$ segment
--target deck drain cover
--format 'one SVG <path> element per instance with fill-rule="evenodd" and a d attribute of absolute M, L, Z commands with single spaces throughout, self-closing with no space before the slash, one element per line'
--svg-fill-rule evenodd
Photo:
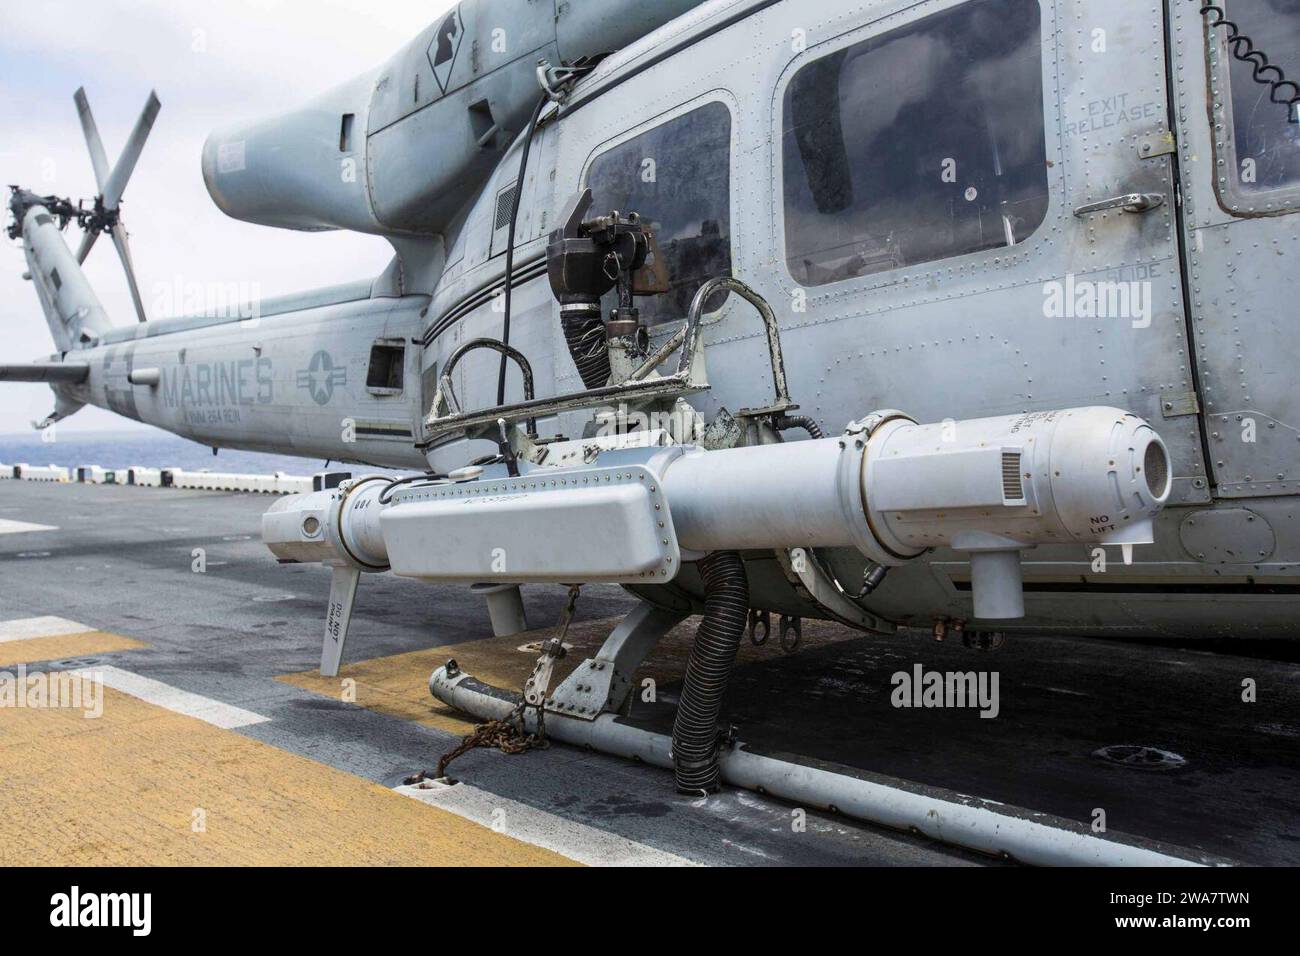
<path fill-rule="evenodd" d="M 1185 758 L 1175 753 L 1153 747 L 1136 745 L 1109 745 L 1094 751 L 1093 756 L 1114 764 L 1137 769 L 1166 770 L 1184 766 L 1187 762 Z"/>

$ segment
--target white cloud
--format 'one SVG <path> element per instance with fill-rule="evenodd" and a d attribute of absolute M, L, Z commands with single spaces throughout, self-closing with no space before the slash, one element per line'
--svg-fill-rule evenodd
<path fill-rule="evenodd" d="M 226 218 L 210 201 L 199 170 L 201 148 L 209 131 L 230 121 L 271 113 L 303 101 L 382 63 L 453 4 L 450 0 L 45 0 L 39 3 L 5 2 L 0 48 L 0 184 L 21 184 L 38 192 L 90 199 L 97 191 L 71 96 L 78 86 L 85 86 L 112 164 L 152 87 L 163 107 L 124 198 L 122 211 L 146 305 L 153 285 L 183 280 L 255 283 L 265 297 L 377 275 L 391 258 L 392 249 L 381 239 L 344 232 L 308 234 L 249 225 Z M 20 278 L 26 264 L 19 243 L 6 241 L 0 264 L 0 362 L 26 361 L 47 356 L 54 347 L 31 285 Z M 109 314 L 118 325 L 134 322 L 134 312 L 112 244 L 101 238 L 84 269 Z M 0 434 L 25 430 L 54 407 L 47 386 L 0 384 Z M 66 423 L 69 430 L 120 428 L 130 423 L 98 409 L 84 409 Z"/>

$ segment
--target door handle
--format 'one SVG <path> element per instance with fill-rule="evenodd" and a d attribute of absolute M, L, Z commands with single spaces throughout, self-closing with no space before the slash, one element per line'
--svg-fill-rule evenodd
<path fill-rule="evenodd" d="M 1158 193 L 1129 193 L 1101 201 L 1079 206 L 1073 211 L 1076 218 L 1116 209 L 1131 213 L 1145 213 L 1164 205 L 1165 195 Z"/>

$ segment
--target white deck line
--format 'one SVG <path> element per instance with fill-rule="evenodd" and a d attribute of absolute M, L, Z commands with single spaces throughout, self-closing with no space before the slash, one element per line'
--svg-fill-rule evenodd
<path fill-rule="evenodd" d="M 90 632 L 97 629 L 84 624 L 55 616 L 41 616 L 37 617 L 0 621 L 0 643 L 47 637 Z"/>
<path fill-rule="evenodd" d="M 269 718 L 232 705 L 208 698 L 114 666 L 93 666 L 72 671 L 94 679 L 99 676 L 105 685 L 149 703 L 183 715 L 193 717 L 224 729 L 233 729 L 269 721 Z"/>
<path fill-rule="evenodd" d="M 57 526 L 51 526 L 20 521 L 9 519 L 0 519 L 0 534 L 7 534 L 59 530 Z"/>
<path fill-rule="evenodd" d="M 693 866 L 697 864 L 687 859 L 637 842 L 480 789 L 464 783 L 449 785 L 428 780 L 426 790 L 418 786 L 398 786 L 395 791 L 425 803 L 443 809 L 520 841 L 552 851 L 582 864 L 593 866 Z"/>

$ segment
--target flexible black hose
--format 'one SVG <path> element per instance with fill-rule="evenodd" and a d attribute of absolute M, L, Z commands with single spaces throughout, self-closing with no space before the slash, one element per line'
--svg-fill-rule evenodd
<path fill-rule="evenodd" d="M 677 790 L 682 793 L 696 794 L 714 792 L 719 788 L 718 745 L 718 721 L 724 696 L 747 620 L 749 607 L 748 585 L 744 564 L 737 551 L 713 552 L 697 563 L 704 584 L 705 610 L 688 661 L 673 729 L 672 748 Z"/>
<path fill-rule="evenodd" d="M 825 437 L 820 425 L 812 418 L 808 416 L 798 416 L 782 415 L 777 422 L 778 430 L 782 431 L 795 428 L 800 428 L 806 431 L 812 439 L 819 440 Z"/>
<path fill-rule="evenodd" d="M 566 317 L 562 320 L 563 333 L 571 356 L 586 389 L 595 389 L 607 384 L 611 374 L 611 368 L 604 324 L 598 312 L 594 315 Z"/>
<path fill-rule="evenodd" d="M 550 96 L 544 94 L 535 107 L 523 145 L 516 185 L 512 199 L 512 206 L 508 232 L 505 271 L 504 302 L 504 312 L 501 341 L 508 346 L 510 339 L 513 276 L 514 272 L 514 253 L 516 229 L 528 160 L 534 137 L 543 109 L 550 100 Z M 507 356 L 503 353 L 500 361 L 497 395 L 497 407 L 504 405 L 507 369 Z"/>

